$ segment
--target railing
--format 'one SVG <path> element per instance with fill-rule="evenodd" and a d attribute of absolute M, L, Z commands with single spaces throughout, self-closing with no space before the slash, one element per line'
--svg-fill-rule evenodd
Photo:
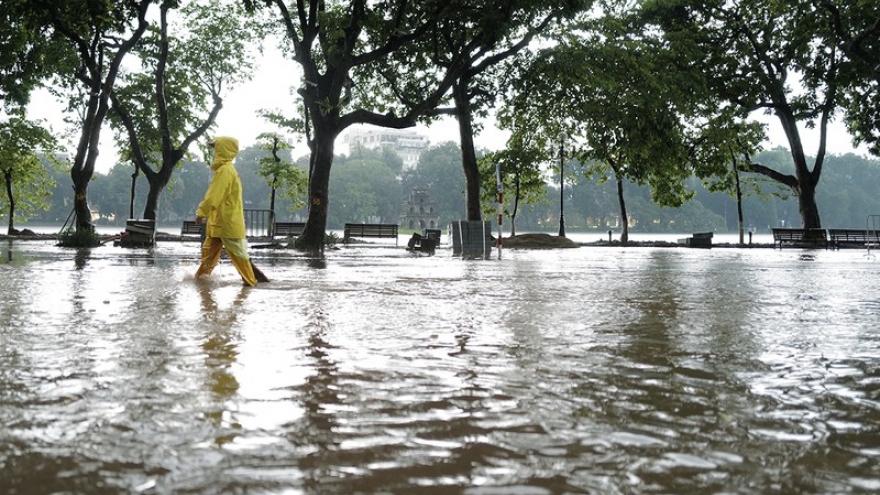
<path fill-rule="evenodd" d="M 275 220 L 273 210 L 267 209 L 244 209 L 246 232 L 247 237 L 273 237 Z"/>

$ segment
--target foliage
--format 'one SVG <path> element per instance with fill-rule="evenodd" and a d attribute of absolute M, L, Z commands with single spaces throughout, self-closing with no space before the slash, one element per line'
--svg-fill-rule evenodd
<path fill-rule="evenodd" d="M 480 159 L 481 191 L 481 200 L 483 211 L 487 215 L 497 211 L 497 185 L 496 164 L 500 165 L 502 188 L 504 201 L 502 205 L 503 213 L 510 218 L 512 236 L 516 234 L 516 219 L 521 203 L 527 207 L 546 201 L 546 184 L 538 164 L 544 161 L 543 150 L 537 149 L 529 145 L 530 133 L 514 132 L 507 149 L 485 155 Z"/>
<path fill-rule="evenodd" d="M 8 233 L 13 234 L 15 220 L 24 220 L 34 215 L 36 211 L 48 209 L 48 202 L 54 182 L 40 158 L 44 156 L 54 164 L 54 152 L 57 144 L 51 132 L 45 128 L 43 122 L 34 122 L 14 115 L 4 122 L 0 122 L 0 173 L 3 177 L 4 191 L 0 204 L 8 213 Z"/>
<path fill-rule="evenodd" d="M 259 136 L 261 150 L 271 153 L 262 156 L 258 159 L 260 166 L 257 172 L 266 182 L 272 191 L 273 199 L 276 191 L 280 197 L 288 199 L 290 203 L 289 210 L 293 212 L 301 208 L 306 204 L 304 198 L 307 193 L 307 175 L 304 170 L 298 169 L 292 161 L 281 159 L 280 151 L 291 149 L 291 145 L 276 134 L 265 133 Z"/>
<path fill-rule="evenodd" d="M 840 67 L 841 81 L 840 101 L 845 113 L 845 121 L 857 144 L 865 144 L 874 156 L 880 156 L 880 3 L 869 0 L 848 1 L 830 0 L 818 0 L 815 2 L 827 15 L 838 41 L 838 47 L 848 58 Z"/>
<path fill-rule="evenodd" d="M 446 225 L 450 222 L 465 218 L 465 181 L 462 167 L 460 150 L 454 142 L 446 142 L 430 148 L 422 152 L 416 167 L 404 173 L 401 184 L 401 190 L 406 196 L 415 186 L 427 187 L 432 200 L 435 201 L 440 225 Z"/>
<path fill-rule="evenodd" d="M 120 146 L 125 151 L 121 157 L 132 161 L 146 177 L 150 185 L 143 218 L 156 218 L 159 195 L 169 182 L 175 168 L 188 152 L 189 147 L 208 131 L 222 107 L 222 98 L 228 87 L 247 79 L 252 71 L 250 44 L 255 40 L 239 7 L 226 5 L 216 0 L 191 1 L 179 9 L 179 19 L 168 17 L 174 6 L 168 3 L 162 3 L 158 26 L 152 25 L 134 51 L 141 61 L 141 71 L 122 73 L 119 89 L 113 92 L 114 123 L 120 131 L 116 136 Z"/>
<path fill-rule="evenodd" d="M 401 193 L 400 186 L 391 168 L 378 159 L 361 158 L 354 154 L 344 161 L 340 161 L 333 170 L 330 198 L 334 207 L 331 211 L 328 220 L 332 225 L 341 225 L 347 222 L 382 223 L 397 223 L 401 209 Z"/>
<path fill-rule="evenodd" d="M 0 10 L 0 106 L 11 108 L 22 108 L 29 102 L 32 91 L 54 72 L 70 65 L 75 57 L 67 47 L 56 38 L 49 35 L 45 25 L 41 25 L 39 15 L 30 9 L 30 0 L 4 0 Z"/>
<path fill-rule="evenodd" d="M 27 12 L 35 18 L 35 25 L 47 30 L 47 35 L 66 44 L 78 57 L 78 66 L 62 67 L 54 76 L 59 86 L 68 89 L 70 110 L 77 110 L 77 124 L 80 134 L 76 152 L 73 157 L 71 171 L 74 193 L 73 201 L 77 230 L 93 231 L 92 217 L 88 202 L 88 187 L 94 173 L 102 128 L 109 109 L 111 96 L 124 59 L 138 42 L 147 28 L 147 12 L 153 0 L 137 0 L 118 2 L 79 0 L 64 2 L 49 0 L 32 0 L 27 3 Z"/>
<path fill-rule="evenodd" d="M 96 247 L 101 245 L 101 240 L 99 235 L 93 230 L 88 230 L 69 228 L 59 234 L 58 246 L 63 247 L 79 248 L 88 247 Z"/>
<path fill-rule="evenodd" d="M 734 108 L 743 118 L 759 109 L 775 115 L 785 131 L 794 164 L 794 174 L 790 175 L 752 161 L 747 162 L 749 170 L 764 175 L 789 187 L 798 198 L 803 227 L 821 227 L 815 194 L 822 172 L 826 151 L 827 125 L 837 109 L 842 58 L 837 37 L 822 13 L 811 5 L 811 0 L 776 1 L 770 0 L 743 0 L 733 4 L 711 0 L 683 3 L 676 0 L 652 0 L 643 3 L 642 14 L 647 23 L 646 32 L 659 31 L 661 40 L 677 55 L 675 68 L 683 75 L 679 79 L 704 81 L 709 95 L 722 106 Z M 811 169 L 798 126 L 799 124 L 811 127 L 819 125 L 820 138 Z"/>
<path fill-rule="evenodd" d="M 556 149 L 550 164 L 561 174 L 566 157 L 573 156 L 585 165 L 584 174 L 606 177 L 606 172 L 617 183 L 621 218 L 627 218 L 623 189 L 623 181 L 650 185 L 655 203 L 679 207 L 692 195 L 683 182 L 694 173 L 694 166 L 688 156 L 689 144 L 693 138 L 686 122 L 696 114 L 695 97 L 699 97 L 698 81 L 679 78 L 674 72 L 667 70 L 671 56 L 664 46 L 639 30 L 632 29 L 628 14 L 611 12 L 599 18 L 584 20 L 554 45 L 539 51 L 513 82 L 513 98 L 502 111 L 499 119 L 502 125 L 512 131 L 511 142 L 528 140 L 535 156 L 540 156 L 540 150 Z M 624 222 L 620 241 L 626 242 L 628 222 Z"/>

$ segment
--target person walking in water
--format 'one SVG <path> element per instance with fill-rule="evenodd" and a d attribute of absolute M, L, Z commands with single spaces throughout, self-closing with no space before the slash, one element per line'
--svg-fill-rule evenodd
<path fill-rule="evenodd" d="M 269 282 L 268 278 L 252 263 L 247 251 L 247 246 L 241 182 L 233 163 L 239 151 L 239 143 L 234 137 L 218 137 L 208 144 L 214 149 L 212 168 L 213 176 L 204 198 L 196 210 L 196 224 L 205 223 L 205 238 L 202 245 L 201 256 L 201 263 L 194 278 L 210 274 L 218 263 L 223 248 L 245 283 L 250 286 L 255 286 L 259 282 Z"/>

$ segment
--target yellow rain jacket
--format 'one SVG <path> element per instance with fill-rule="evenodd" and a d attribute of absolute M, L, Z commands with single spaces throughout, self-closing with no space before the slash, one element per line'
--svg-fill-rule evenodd
<path fill-rule="evenodd" d="M 214 174 L 203 200 L 197 208 L 196 215 L 207 219 L 206 230 L 206 236 L 233 239 L 244 239 L 246 235 L 243 209 L 242 190 L 241 182 L 233 163 L 239 151 L 239 144 L 236 139 L 229 137 L 217 137 L 214 142 L 214 155 L 212 167 Z"/>

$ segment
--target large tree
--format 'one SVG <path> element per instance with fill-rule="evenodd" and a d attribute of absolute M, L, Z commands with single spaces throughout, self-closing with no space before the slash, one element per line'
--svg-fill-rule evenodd
<path fill-rule="evenodd" d="M 112 93 L 113 110 L 125 132 L 120 144 L 126 151 L 122 156 L 130 159 L 150 184 L 142 218 L 156 220 L 160 195 L 171 179 L 173 173 L 192 145 L 210 130 L 221 109 L 225 92 L 233 85 L 249 77 L 252 72 L 250 43 L 255 41 L 255 30 L 249 28 L 243 10 L 214 0 L 195 1 L 179 7 L 180 2 L 165 0 L 160 3 L 157 27 L 145 35 L 134 52 L 141 59 L 141 71 L 122 74 L 119 89 Z M 168 17 L 174 12 L 179 12 L 178 23 Z"/>
<path fill-rule="evenodd" d="M 244 0 L 251 5 L 266 5 L 276 12 L 283 30 L 285 43 L 292 53 L 292 57 L 302 68 L 303 80 L 297 91 L 303 102 L 311 159 L 309 170 L 309 213 L 305 228 L 298 245 L 310 249 L 322 249 L 330 199 L 329 184 L 336 139 L 342 131 L 355 124 L 367 124 L 385 127 L 402 128 L 414 126 L 419 118 L 438 106 L 463 68 L 462 64 L 456 63 L 444 71 L 424 72 L 417 99 L 392 107 L 377 108 L 375 99 L 362 84 L 365 80 L 374 80 L 377 63 L 408 44 L 420 39 L 463 2 L 439 0 L 430 0 L 415 4 L 411 2 L 352 0 L 327 1 L 319 0 L 289 2 L 282 0 Z M 415 70 L 419 67 L 401 66 L 400 71 Z"/>
<path fill-rule="evenodd" d="M 785 2 L 766 0 L 701 0 L 690 2 L 674 0 L 652 0 L 643 4 L 646 18 L 661 30 L 663 39 L 680 56 L 678 69 L 688 69 L 693 76 L 706 77 L 710 89 L 724 104 L 735 106 L 743 116 L 762 110 L 775 115 L 785 134 L 794 164 L 794 174 L 785 173 L 764 164 L 749 163 L 748 170 L 766 176 L 787 186 L 797 198 L 802 223 L 805 228 L 820 228 L 821 222 L 815 195 L 825 161 L 828 125 L 838 108 L 841 67 L 843 63 L 837 35 L 830 27 L 823 13 L 813 7 L 811 0 L 793 0 Z M 818 127 L 819 138 L 812 163 L 807 154 L 800 126 Z"/>
<path fill-rule="evenodd" d="M 77 231 L 94 231 L 88 200 L 88 187 L 94 173 L 102 129 L 110 107 L 110 102 L 123 61 L 142 37 L 148 26 L 147 13 L 154 0 L 129 0 L 120 2 L 100 0 L 74 0 L 63 2 L 52 0 L 29 0 L 28 7 L 33 16 L 40 16 L 42 25 L 49 27 L 51 36 L 64 41 L 78 54 L 79 66 L 73 73 L 63 72 L 56 74 L 59 85 L 67 87 L 71 92 L 70 107 L 77 112 L 77 123 L 80 127 L 79 137 L 70 172 L 73 184 Z"/>
<path fill-rule="evenodd" d="M 309 218 L 300 242 L 307 247 L 320 246 L 327 218 L 329 173 L 336 136 L 352 124 L 366 124 L 396 128 L 410 127 L 420 120 L 446 113 L 464 117 L 461 130 L 469 185 L 467 217 L 480 218 L 479 195 L 479 176 L 473 146 L 473 105 L 478 93 L 471 84 L 481 73 L 524 48 L 535 34 L 560 13 L 553 10 L 562 5 L 580 5 L 578 1 L 541 2 L 528 0 L 496 2 L 483 1 L 435 0 L 416 3 L 390 1 L 368 2 L 364 0 L 297 2 L 295 10 L 282 0 L 259 2 L 272 5 L 280 14 L 286 30 L 286 39 L 293 45 L 294 59 L 302 66 L 305 81 L 298 91 L 303 99 L 311 149 Z M 459 108 L 442 108 L 451 96 Z"/>
<path fill-rule="evenodd" d="M 664 205 L 677 206 L 690 197 L 684 182 L 694 171 L 687 158 L 688 128 L 685 121 L 695 110 L 687 83 L 676 84 L 667 70 L 668 58 L 665 50 L 636 30 L 632 30 L 616 16 L 610 14 L 605 17 L 584 22 L 554 46 L 541 51 L 512 84 L 516 94 L 501 114 L 500 123 L 514 132 L 511 143 L 521 139 L 520 134 L 539 131 L 531 143 L 539 149 L 556 149 L 552 162 L 559 172 L 569 156 L 575 156 L 585 164 L 584 174 L 616 181 L 621 223 L 621 243 L 628 242 L 628 219 L 624 190 L 625 182 L 651 185 L 655 202 Z"/>

